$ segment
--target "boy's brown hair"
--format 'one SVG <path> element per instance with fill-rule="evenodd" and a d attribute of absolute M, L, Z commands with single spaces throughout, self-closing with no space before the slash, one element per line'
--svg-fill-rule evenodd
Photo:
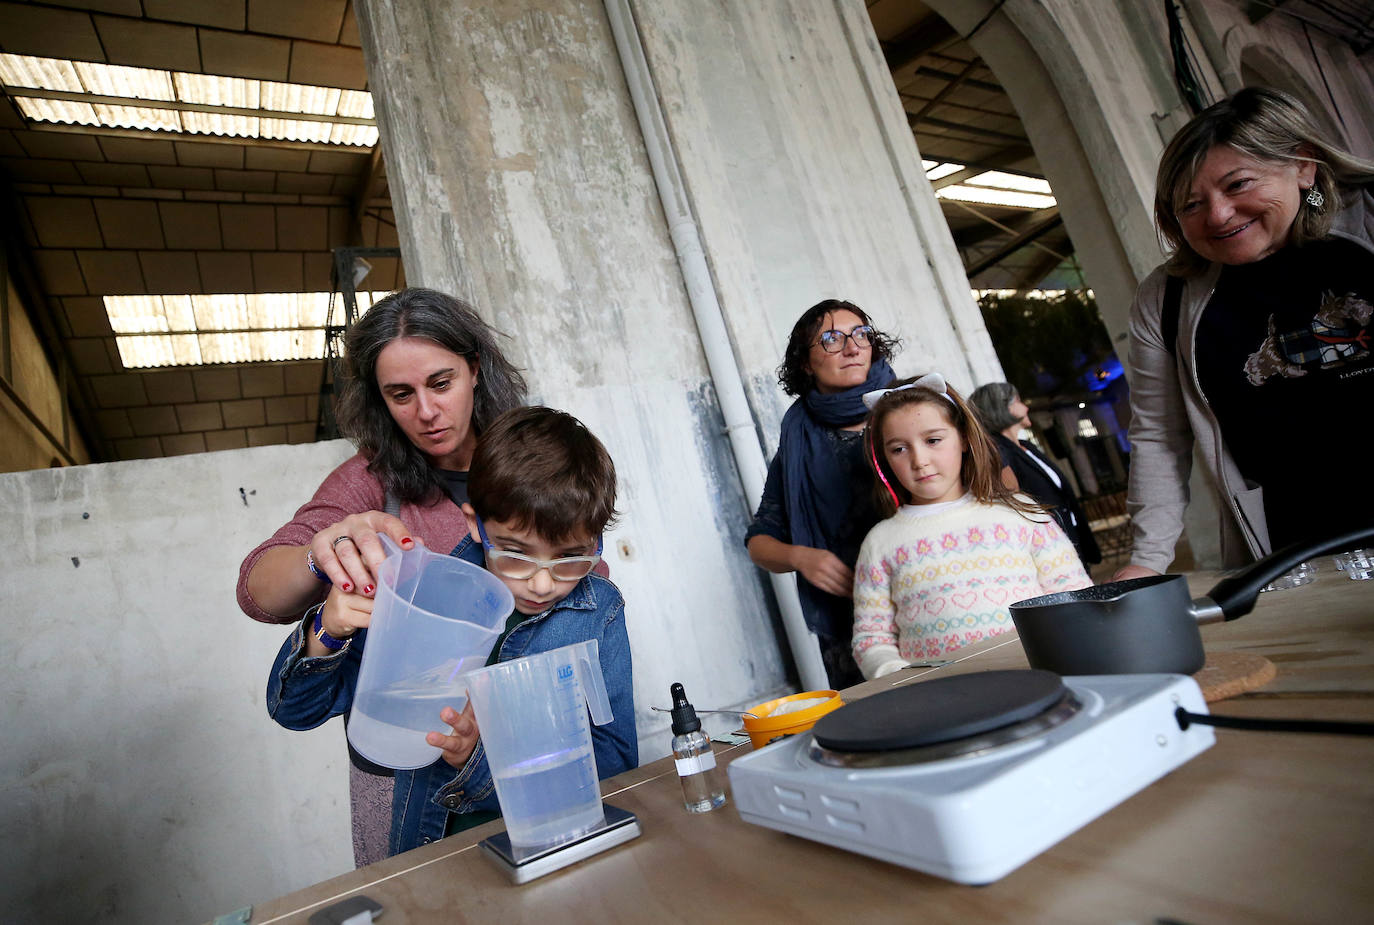
<path fill-rule="evenodd" d="M 468 487 L 469 501 L 480 519 L 509 523 L 521 529 L 533 530 L 550 542 L 564 541 L 583 531 L 590 537 L 598 537 L 615 518 L 616 475 L 613 461 L 603 445 L 575 416 L 539 405 L 510 409 L 492 421 L 479 437 L 471 461 Z"/>

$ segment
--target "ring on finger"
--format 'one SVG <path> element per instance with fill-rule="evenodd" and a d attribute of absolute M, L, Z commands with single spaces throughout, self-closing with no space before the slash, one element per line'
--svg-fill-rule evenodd
<path fill-rule="evenodd" d="M 356 547 L 356 543 L 351 536 L 345 534 L 337 537 L 331 542 L 331 549 L 336 548 L 339 543 L 345 540 L 352 541 Z"/>

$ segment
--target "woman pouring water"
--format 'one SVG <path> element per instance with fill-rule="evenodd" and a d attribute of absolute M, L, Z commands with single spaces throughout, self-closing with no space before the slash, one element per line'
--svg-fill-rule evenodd
<path fill-rule="evenodd" d="M 526 383 L 497 346 L 497 334 L 463 301 L 430 289 L 408 288 L 381 299 L 348 330 L 345 340 L 345 374 L 335 411 L 341 429 L 359 450 L 330 474 L 294 518 L 247 555 L 241 567 L 237 590 L 239 606 L 252 618 L 267 623 L 296 623 L 335 586 L 347 593 L 375 594 L 376 569 L 386 557 L 378 535 L 385 534 L 404 549 L 421 540 L 432 550 L 449 553 L 469 532 L 460 504 L 467 503 L 467 473 L 478 434 L 502 412 L 523 403 Z M 350 784 L 355 859 L 360 866 L 387 856 L 392 796 L 392 772 L 369 763 L 350 748 Z"/>
<path fill-rule="evenodd" d="M 345 591 L 374 592 L 376 567 L 386 558 L 378 534 L 385 534 L 405 549 L 418 539 L 434 550 L 448 552 L 468 531 L 460 506 L 467 500 L 467 471 L 477 436 L 499 413 L 524 403 L 525 381 L 497 347 L 497 334 L 465 302 L 433 290 L 410 288 L 391 294 L 374 305 L 347 332 L 345 346 L 346 373 L 335 411 L 340 429 L 358 448 L 358 453 L 332 472 L 293 519 L 247 555 L 241 566 L 237 601 L 248 616 L 266 623 L 291 623 L 324 597 L 332 582 Z M 396 512 L 386 514 L 389 498 Z"/>

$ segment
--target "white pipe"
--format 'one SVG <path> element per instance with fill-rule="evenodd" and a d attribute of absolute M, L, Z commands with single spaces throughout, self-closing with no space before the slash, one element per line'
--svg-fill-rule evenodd
<path fill-rule="evenodd" d="M 767 464 L 758 441 L 739 370 L 682 177 L 628 0 L 603 0 L 605 6 L 670 233 L 725 424 L 725 428 L 751 511 L 762 495 Z M 823 690 L 829 687 L 816 636 L 805 626 L 793 574 L 770 574 L 788 641 L 803 686 L 809 690 Z"/>

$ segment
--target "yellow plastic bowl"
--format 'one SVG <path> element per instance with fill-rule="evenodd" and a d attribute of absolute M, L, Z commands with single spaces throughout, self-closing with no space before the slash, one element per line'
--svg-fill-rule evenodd
<path fill-rule="evenodd" d="M 749 734 L 752 747 L 757 749 L 785 736 L 809 730 L 819 718 L 844 704 L 836 690 L 802 692 L 766 702 L 751 708 L 748 712 L 754 714 L 743 716 L 744 729 Z M 826 701 L 803 710 L 772 716 L 774 712 L 790 702 L 811 699 L 826 696 Z"/>

